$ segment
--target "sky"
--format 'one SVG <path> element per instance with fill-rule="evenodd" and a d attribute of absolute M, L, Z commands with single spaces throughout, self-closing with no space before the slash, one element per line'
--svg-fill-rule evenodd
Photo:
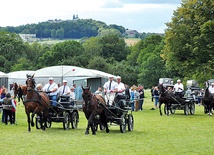
<path fill-rule="evenodd" d="M 181 0 L 5 0 L 1 2 L 0 17 L 0 27 L 11 26 L 17 26 L 42 22 L 52 19 L 58 19 L 65 20 L 72 19 L 74 14 L 78 16 L 81 19 L 92 19 L 104 22 L 108 25 L 110 24 L 114 24 L 125 27 L 127 29 L 133 30 L 137 30 L 138 32 L 163 33 L 166 28 L 165 23 L 170 22 L 174 12 L 177 8 L 181 6 Z"/>

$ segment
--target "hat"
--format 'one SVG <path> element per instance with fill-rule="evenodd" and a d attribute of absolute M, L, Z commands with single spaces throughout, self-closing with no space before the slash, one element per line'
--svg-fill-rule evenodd
<path fill-rule="evenodd" d="M 177 82 L 181 82 L 180 78 L 179 80 L 178 78 Z"/>
<path fill-rule="evenodd" d="M 49 80 L 54 80 L 53 77 L 50 77 Z"/>
<path fill-rule="evenodd" d="M 63 84 L 65 81 L 67 84 L 67 80 L 63 80 Z"/>
<path fill-rule="evenodd" d="M 109 75 L 108 78 L 113 78 L 114 76 L 113 75 Z"/>
<path fill-rule="evenodd" d="M 116 79 L 121 79 L 121 77 L 119 76 L 117 76 Z"/>
<path fill-rule="evenodd" d="M 211 85 L 214 85 L 214 83 L 211 83 Z"/>

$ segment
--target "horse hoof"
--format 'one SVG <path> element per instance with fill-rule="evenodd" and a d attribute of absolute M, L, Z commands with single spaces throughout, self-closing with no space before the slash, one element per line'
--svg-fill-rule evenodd
<path fill-rule="evenodd" d="M 106 129 L 106 133 L 109 133 L 110 130 L 108 129 Z"/>
<path fill-rule="evenodd" d="M 34 127 L 34 123 L 32 123 L 31 126 Z"/>
<path fill-rule="evenodd" d="M 89 133 L 89 131 L 87 131 L 86 130 L 85 135 L 88 135 Z"/>
<path fill-rule="evenodd" d="M 93 134 L 92 132 L 92 135 L 96 135 L 95 131 Z"/>

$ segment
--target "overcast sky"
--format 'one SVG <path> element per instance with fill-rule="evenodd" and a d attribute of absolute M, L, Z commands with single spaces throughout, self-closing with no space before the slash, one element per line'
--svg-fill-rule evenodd
<path fill-rule="evenodd" d="M 3 0 L 0 4 L 1 4 L 0 15 L 0 26 L 4 27 L 7 26 L 16 26 L 35 23 L 42 22 L 46 21 L 50 19 L 61 19 L 63 20 L 72 19 L 74 14 L 79 16 L 79 18 L 84 19 L 92 19 L 101 21 L 106 23 L 107 25 L 112 24 L 120 25 L 128 29 L 133 29 L 139 32 L 150 32 L 163 33 L 166 27 L 165 23 L 170 21 L 174 10 L 181 6 L 181 0 L 38 0 L 34 1 L 30 0 Z"/>

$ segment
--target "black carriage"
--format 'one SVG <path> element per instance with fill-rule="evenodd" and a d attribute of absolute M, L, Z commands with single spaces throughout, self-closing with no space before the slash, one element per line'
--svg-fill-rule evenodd
<path fill-rule="evenodd" d="M 197 102 L 196 95 L 194 91 L 194 89 L 192 89 L 188 88 L 187 90 L 182 92 L 182 95 L 176 95 L 176 94 L 171 96 L 172 100 L 171 107 L 170 105 L 170 110 L 171 114 L 174 114 L 176 110 L 184 110 L 184 114 L 187 115 L 192 114 L 190 115 L 194 115 L 195 111 L 195 103 Z M 166 107 L 164 107 L 165 115 L 166 113 Z"/>
<path fill-rule="evenodd" d="M 127 97 L 124 95 L 116 95 L 114 102 L 114 103 L 112 106 L 108 105 L 107 107 L 102 105 L 104 107 L 107 118 L 107 121 L 109 125 L 119 125 L 120 129 L 121 134 L 122 133 L 126 132 L 126 128 L 128 127 L 128 131 L 133 131 L 134 125 L 134 118 L 132 114 L 132 112 L 129 101 L 127 101 Z M 105 127 L 104 126 L 101 122 L 101 124 L 97 123 L 96 127 L 97 126 L 100 125 L 100 128 L 102 130 L 104 130 Z M 99 118 L 97 118 L 98 120 L 96 121 L 99 122 L 99 119 Z"/>
<path fill-rule="evenodd" d="M 79 119 L 79 115 L 76 101 L 71 99 L 70 96 L 68 96 L 62 95 L 61 97 L 60 95 L 58 102 L 57 101 L 57 106 L 53 106 L 51 105 L 49 109 L 49 116 L 47 122 L 47 128 L 49 128 L 52 126 L 52 122 L 61 123 L 63 123 L 63 126 L 64 130 L 68 130 L 71 126 L 73 128 L 71 129 L 76 129 L 78 125 Z M 38 115 L 36 118 L 36 128 L 39 129 L 40 127 L 40 118 Z"/>

